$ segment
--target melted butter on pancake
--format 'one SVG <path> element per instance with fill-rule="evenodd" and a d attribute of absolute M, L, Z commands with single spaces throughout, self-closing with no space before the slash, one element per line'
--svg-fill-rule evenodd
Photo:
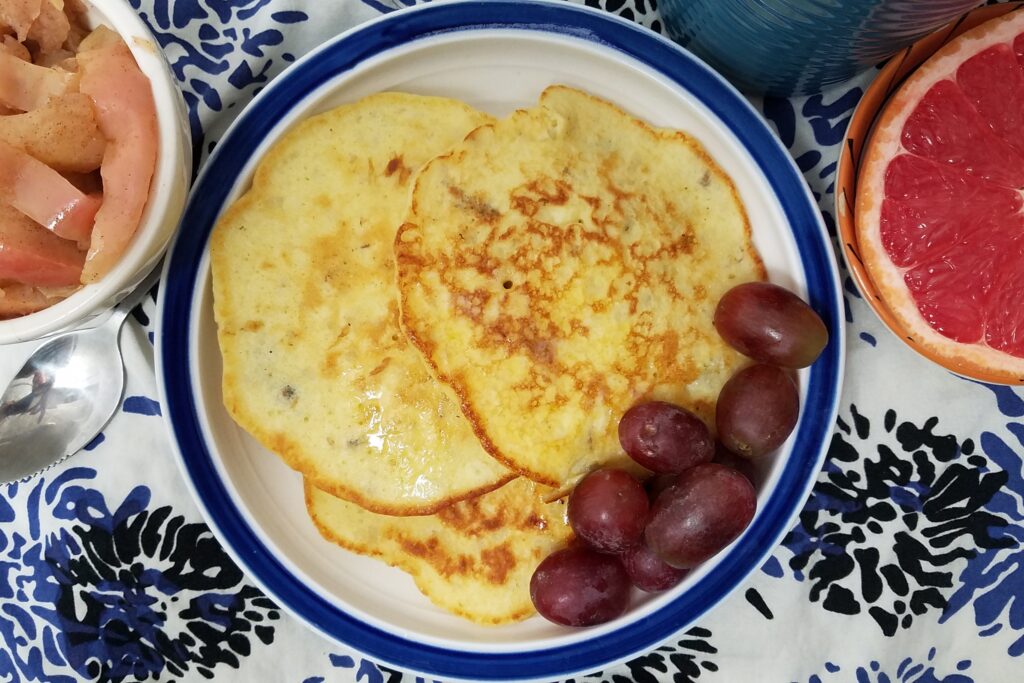
<path fill-rule="evenodd" d="M 214 307 L 224 365 L 224 403 L 237 423 L 319 488 L 375 511 L 398 515 L 425 514 L 507 482 L 513 475 L 485 452 L 452 397 L 431 376 L 399 328 L 392 245 L 407 203 L 413 172 L 432 157 L 447 150 L 489 117 L 453 100 L 385 92 L 313 117 L 286 134 L 261 161 L 251 189 L 220 218 L 211 239 Z"/>

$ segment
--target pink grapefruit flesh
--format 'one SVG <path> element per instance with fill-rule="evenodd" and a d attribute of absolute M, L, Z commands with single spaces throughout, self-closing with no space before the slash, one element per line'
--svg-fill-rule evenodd
<path fill-rule="evenodd" d="M 966 374 L 987 373 L 1024 379 L 1024 142 L 1024 12 L 1013 12 L 971 30 L 943 47 L 913 74 L 890 101 L 876 123 L 867 146 L 858 184 L 856 219 L 861 256 L 877 290 L 910 337 L 947 365 Z"/>

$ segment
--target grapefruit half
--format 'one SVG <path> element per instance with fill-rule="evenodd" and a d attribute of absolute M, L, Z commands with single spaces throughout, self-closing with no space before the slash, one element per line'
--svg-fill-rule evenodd
<path fill-rule="evenodd" d="M 860 256 L 877 291 L 910 340 L 948 368 L 965 375 L 1012 383 L 1024 381 L 1024 148 L 1024 11 L 1016 11 L 978 26 L 945 45 L 911 75 L 885 107 L 866 146 L 858 180 L 855 213 Z"/>

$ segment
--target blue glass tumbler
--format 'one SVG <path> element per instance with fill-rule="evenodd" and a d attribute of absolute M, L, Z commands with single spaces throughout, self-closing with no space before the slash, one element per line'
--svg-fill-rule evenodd
<path fill-rule="evenodd" d="M 916 40 L 982 3 L 978 0 L 660 0 L 659 6 L 668 35 L 709 63 L 739 88 L 749 93 L 787 96 L 817 92 L 830 85 L 847 79 L 891 55 Z"/>

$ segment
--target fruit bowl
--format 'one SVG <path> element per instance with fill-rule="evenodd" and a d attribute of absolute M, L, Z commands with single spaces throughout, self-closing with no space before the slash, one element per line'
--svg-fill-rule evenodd
<path fill-rule="evenodd" d="M 959 375 L 986 382 L 1005 384 L 1023 384 L 1024 377 L 1019 368 L 989 368 L 936 351 L 933 334 L 931 340 L 908 326 L 905 315 L 901 315 L 888 303 L 879 285 L 881 275 L 872 273 L 857 226 L 858 194 L 858 185 L 864 178 L 871 138 L 876 126 L 885 116 L 886 108 L 910 76 L 934 54 L 954 39 L 986 22 L 1021 8 L 1021 3 L 1006 3 L 976 8 L 903 50 L 886 63 L 866 91 L 851 120 L 840 152 L 835 199 L 835 209 L 844 260 L 863 298 L 892 333 L 922 356 Z"/>
<path fill-rule="evenodd" d="M 192 168 L 192 154 L 186 107 L 172 72 L 156 40 L 134 10 L 124 0 L 88 0 L 85 4 L 87 11 L 87 22 L 90 26 L 107 25 L 122 36 L 143 73 L 150 81 L 156 110 L 159 139 L 156 163 L 147 203 L 133 238 L 113 268 L 96 283 L 83 286 L 65 299 L 43 310 L 16 318 L 0 321 L 0 345 L 24 342 L 78 326 L 113 306 L 139 283 L 160 259 L 178 224 L 189 187 Z"/>

